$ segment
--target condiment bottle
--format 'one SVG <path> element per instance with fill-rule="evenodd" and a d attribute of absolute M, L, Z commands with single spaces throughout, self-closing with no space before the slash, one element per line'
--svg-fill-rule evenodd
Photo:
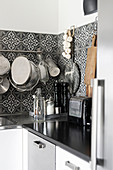
<path fill-rule="evenodd" d="M 61 111 L 61 85 L 57 80 L 54 84 L 54 98 L 55 106 L 54 104 L 55 108 L 55 114 L 59 114 Z"/>
<path fill-rule="evenodd" d="M 51 96 L 48 101 L 47 99 L 46 105 L 47 109 L 47 115 L 51 115 L 54 114 L 54 102 Z"/>

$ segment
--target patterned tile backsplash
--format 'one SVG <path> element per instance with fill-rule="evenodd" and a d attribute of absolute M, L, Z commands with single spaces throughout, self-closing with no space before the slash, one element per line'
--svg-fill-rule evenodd
<path fill-rule="evenodd" d="M 38 84 L 32 91 L 20 93 L 11 85 L 10 86 L 9 91 L 2 95 L 0 95 L 0 113 L 6 114 L 4 113 L 14 114 L 17 112 L 28 112 L 33 110 L 33 100 L 32 96 L 35 92 L 37 87 L 41 87 L 42 89 L 42 93 L 47 99 L 51 94 L 53 97 L 53 85 L 56 79 L 62 79 L 64 76 L 64 68 L 70 65 L 70 61 L 62 57 L 63 45 L 62 46 L 63 40 L 63 33 L 58 35 L 46 34 L 41 34 L 25 32 L 7 31 L 2 31 L 1 29 L 0 34 L 0 49 L 5 51 L 0 53 L 5 56 L 9 61 L 11 64 L 13 61 L 17 56 L 24 55 L 30 60 L 34 62 L 36 65 L 39 62 L 36 54 L 34 53 L 25 53 L 9 52 L 4 50 L 17 50 L 35 51 L 39 48 L 41 49 L 44 59 L 48 58 L 46 57 L 51 57 L 61 70 L 61 73 L 59 77 L 55 78 L 50 77 L 49 81 L 46 84 L 46 85 L 40 82 Z M 85 69 L 87 54 L 87 47 L 91 46 L 91 42 L 93 34 L 94 27 L 94 23 L 91 23 L 75 29 L 74 54 L 74 60 L 79 66 L 81 73 L 81 80 L 79 90 L 77 91 L 77 95 L 86 95 L 86 92 L 84 82 Z"/>

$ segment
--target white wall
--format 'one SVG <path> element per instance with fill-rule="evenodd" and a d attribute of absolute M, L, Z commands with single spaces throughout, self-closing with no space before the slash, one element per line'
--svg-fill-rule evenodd
<path fill-rule="evenodd" d="M 59 0 L 59 5 L 58 3 L 59 7 L 58 6 L 59 14 L 59 24 L 58 28 L 59 32 L 60 33 L 69 28 L 70 26 L 75 25 L 75 27 L 78 27 L 89 23 L 95 21 L 95 17 L 97 16 L 97 13 L 92 14 L 90 15 L 84 16 L 83 9 L 83 0 Z"/>
<path fill-rule="evenodd" d="M 42 33 L 53 33 L 55 34 L 63 32 L 66 29 L 73 25 L 77 27 L 94 21 L 97 14 L 93 14 L 86 16 L 84 16 L 83 11 L 83 0 L 0 0 L 0 29 L 3 30 L 25 31 L 31 32 Z"/>
<path fill-rule="evenodd" d="M 26 31 L 42 33 L 58 33 L 58 0 L 0 0 L 0 29 L 3 30 L 9 30 L 22 31 Z"/>

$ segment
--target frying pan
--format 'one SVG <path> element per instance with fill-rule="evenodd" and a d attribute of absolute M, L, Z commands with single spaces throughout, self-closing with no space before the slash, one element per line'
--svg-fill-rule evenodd
<path fill-rule="evenodd" d="M 65 81 L 68 82 L 69 82 L 70 88 L 70 93 L 74 95 L 76 95 L 77 92 L 79 88 L 81 80 L 81 74 L 80 69 L 77 63 L 73 63 L 72 61 L 72 65 L 67 67 L 66 66 L 65 73 Z"/>

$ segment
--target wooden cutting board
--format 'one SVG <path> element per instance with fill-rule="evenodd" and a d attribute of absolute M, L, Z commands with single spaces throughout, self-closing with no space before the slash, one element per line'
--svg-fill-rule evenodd
<path fill-rule="evenodd" d="M 93 35 L 92 40 L 92 44 L 91 48 L 88 48 L 87 55 L 86 67 L 85 71 L 85 75 L 84 82 L 86 85 L 86 96 L 87 94 L 89 98 L 90 97 L 91 97 L 91 89 L 90 90 L 91 79 L 94 79 L 95 77 L 96 68 L 97 58 L 97 49 L 96 42 L 97 38 L 96 35 Z M 89 96 L 88 94 L 88 91 L 90 91 L 89 94 L 90 92 Z"/>

